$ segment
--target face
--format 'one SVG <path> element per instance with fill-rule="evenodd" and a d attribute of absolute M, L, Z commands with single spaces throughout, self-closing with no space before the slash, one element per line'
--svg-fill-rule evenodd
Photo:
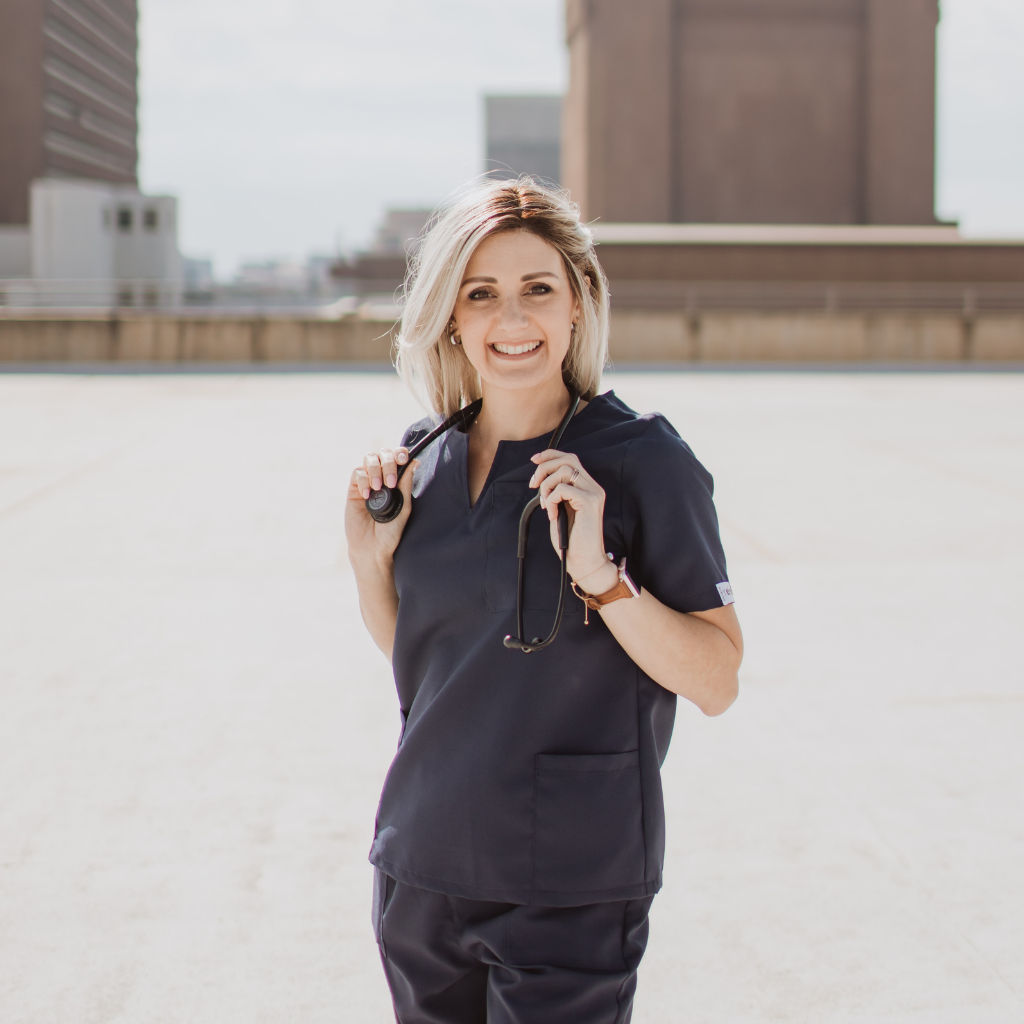
<path fill-rule="evenodd" d="M 486 384 L 513 389 L 537 387 L 561 377 L 561 367 L 570 345 L 572 325 L 580 313 L 560 253 L 547 242 L 527 230 L 513 230 L 490 236 L 478 246 L 467 266 L 454 311 L 457 334 L 461 339 L 465 354 Z"/>

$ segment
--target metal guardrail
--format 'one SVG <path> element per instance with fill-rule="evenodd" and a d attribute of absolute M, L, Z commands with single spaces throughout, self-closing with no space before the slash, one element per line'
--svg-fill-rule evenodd
<path fill-rule="evenodd" d="M 677 311 L 693 316 L 712 311 L 862 313 L 881 312 L 946 313 L 969 318 L 987 314 L 1024 312 L 1024 281 L 998 284 L 947 283 L 860 283 L 703 281 L 699 282 L 612 280 L 610 284 L 612 311 Z M 350 315 L 386 319 L 396 319 L 401 311 L 390 295 L 345 296 L 253 291 L 251 287 L 216 286 L 212 289 L 190 290 L 181 282 L 134 280 L 60 280 L 52 281 L 0 279 L 0 308 L 7 312 L 57 310 L 67 313 L 77 310 L 114 313 L 126 310 L 218 314 L 265 313 L 335 317 Z"/>
<path fill-rule="evenodd" d="M 88 279 L 39 280 L 35 279 L 0 279 L 0 306 L 15 309 L 63 308 L 68 309 L 109 310 L 124 308 L 160 309 L 181 306 L 187 294 L 183 281 L 134 279 L 128 280 Z"/>
<path fill-rule="evenodd" d="M 339 286 L 331 289 L 289 289 L 273 286 L 261 287 L 250 283 L 236 284 L 205 283 L 201 287 L 181 281 L 151 280 L 45 280 L 0 278 L 0 311 L 8 313 L 58 311 L 62 313 L 116 314 L 123 311 L 223 315 L 251 315 L 255 314 L 335 317 L 355 314 L 365 318 L 379 315 L 393 320 L 396 315 L 392 288 L 385 295 L 363 294 L 355 295 Z"/>
<path fill-rule="evenodd" d="M 733 282 L 626 281 L 613 279 L 610 284 L 612 311 L 643 310 L 671 310 L 696 315 L 703 311 L 792 311 L 838 313 L 905 312 L 958 314 L 968 318 L 983 314 L 1024 312 L 1024 283 L 986 284 L 843 283 Z"/>

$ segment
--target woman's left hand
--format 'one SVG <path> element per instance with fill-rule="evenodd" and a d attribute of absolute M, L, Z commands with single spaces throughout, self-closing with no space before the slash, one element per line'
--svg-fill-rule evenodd
<path fill-rule="evenodd" d="M 585 589 L 592 593 L 600 593 L 614 586 L 618 572 L 606 557 L 603 527 L 605 491 L 584 469 L 576 455 L 548 449 L 531 457 L 537 467 L 528 485 L 539 488 L 542 508 L 546 510 L 551 526 L 551 538 L 554 548 L 558 553 L 557 514 L 560 501 L 566 504 L 569 517 L 570 536 L 566 567 L 574 581 L 587 577 Z"/>

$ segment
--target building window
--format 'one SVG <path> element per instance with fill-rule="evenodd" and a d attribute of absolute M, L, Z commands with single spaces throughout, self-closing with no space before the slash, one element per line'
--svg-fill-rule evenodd
<path fill-rule="evenodd" d="M 117 217 L 117 223 L 119 231 L 126 233 L 131 232 L 133 221 L 133 213 L 131 208 L 123 207 L 118 210 Z"/>
<path fill-rule="evenodd" d="M 156 231 L 158 227 L 158 213 L 156 209 L 150 208 L 144 211 L 143 218 L 143 224 L 146 230 L 151 231 Z"/>

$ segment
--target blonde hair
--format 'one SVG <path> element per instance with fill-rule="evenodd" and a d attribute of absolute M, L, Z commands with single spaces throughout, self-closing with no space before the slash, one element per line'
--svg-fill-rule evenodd
<path fill-rule="evenodd" d="M 561 372 L 567 386 L 588 400 L 596 394 L 607 358 L 609 324 L 607 281 L 595 255 L 591 231 L 580 222 L 578 207 L 569 200 L 568 194 L 542 185 L 526 175 L 515 180 L 489 181 L 474 185 L 435 212 L 411 258 L 405 288 L 405 304 L 396 345 L 396 366 L 405 384 L 426 405 L 445 418 L 466 403 L 481 396 L 480 379 L 461 346 L 450 345 L 447 330 L 466 268 L 475 250 L 485 238 L 502 231 L 530 230 L 560 252 L 580 313 Z"/>

